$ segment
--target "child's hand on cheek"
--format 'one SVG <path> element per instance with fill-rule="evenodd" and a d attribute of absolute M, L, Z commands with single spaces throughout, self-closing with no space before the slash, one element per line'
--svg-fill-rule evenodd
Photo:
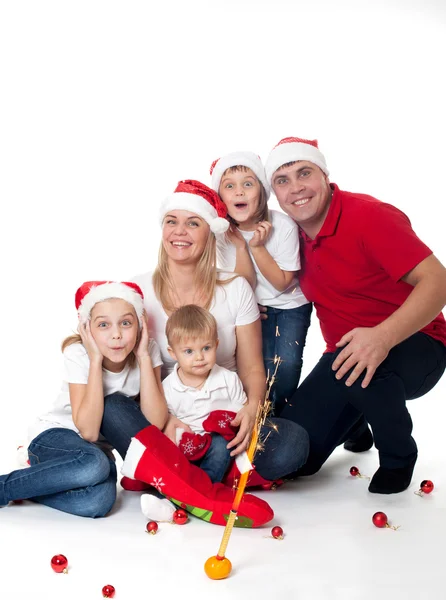
<path fill-rule="evenodd" d="M 252 248 L 263 246 L 266 242 L 268 238 L 272 228 L 272 224 L 266 221 L 261 221 L 258 225 L 252 238 L 249 243 L 249 246 Z"/>
<path fill-rule="evenodd" d="M 144 311 L 142 319 L 142 323 L 139 343 L 134 347 L 134 353 L 139 361 L 143 358 L 148 357 L 150 358 L 148 347 L 149 343 L 149 336 L 148 332 L 147 319 L 145 311 Z"/>
<path fill-rule="evenodd" d="M 78 331 L 80 335 L 83 345 L 87 351 L 90 361 L 93 362 L 94 360 L 102 362 L 103 356 L 98 347 L 95 341 L 91 332 L 90 319 L 83 323 L 81 321 L 78 326 Z"/>
<path fill-rule="evenodd" d="M 246 246 L 246 242 L 242 235 L 235 225 L 232 223 L 226 233 L 227 239 L 238 249 L 244 249 Z"/>

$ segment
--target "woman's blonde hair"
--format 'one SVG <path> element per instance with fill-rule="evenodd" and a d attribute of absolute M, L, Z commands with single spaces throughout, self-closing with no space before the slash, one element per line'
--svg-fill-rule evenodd
<path fill-rule="evenodd" d="M 250 169 L 251 171 L 258 182 L 260 186 L 260 192 L 258 206 L 256 211 L 253 216 L 256 223 L 263 221 L 269 221 L 269 213 L 267 201 L 267 195 L 264 187 L 262 183 L 252 171 L 252 170 L 243 165 L 235 165 L 231 167 L 228 167 L 223 173 L 221 178 L 228 173 L 241 172 L 246 172 Z M 233 225 L 237 226 L 240 224 L 228 214 L 227 218 Z"/>
<path fill-rule="evenodd" d="M 182 306 L 171 314 L 167 321 L 165 331 L 168 342 L 170 346 L 187 339 L 207 338 L 210 342 L 218 339 L 217 328 L 217 323 L 214 316 L 207 310 L 196 305 L 191 304 Z"/>

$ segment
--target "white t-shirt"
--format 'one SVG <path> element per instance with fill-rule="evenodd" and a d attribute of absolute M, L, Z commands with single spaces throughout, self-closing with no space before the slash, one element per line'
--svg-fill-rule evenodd
<path fill-rule="evenodd" d="M 216 365 L 211 370 L 202 388 L 198 389 L 184 385 L 177 374 L 178 364 L 175 364 L 174 371 L 163 380 L 163 386 L 169 412 L 186 424 L 190 426 L 193 432 L 201 434 L 205 433 L 202 424 L 212 411 L 217 410 L 239 411 L 247 400 L 241 381 L 236 373 Z"/>
<path fill-rule="evenodd" d="M 270 210 L 269 215 L 272 226 L 271 232 L 265 244 L 265 248 L 280 268 L 285 271 L 298 271 L 301 267 L 299 255 L 299 235 L 297 225 L 289 216 L 277 211 Z M 238 229 L 245 240 L 255 269 L 257 281 L 255 291 L 256 300 L 261 305 L 284 309 L 291 309 L 309 303 L 299 286 L 298 276 L 294 277 L 287 289 L 282 292 L 276 290 L 260 271 L 252 255 L 251 249 L 248 244 L 254 235 L 255 231 L 245 231 Z M 217 261 L 220 268 L 233 272 L 236 265 L 236 248 L 223 233 L 216 236 L 217 242 Z"/>
<path fill-rule="evenodd" d="M 225 285 L 216 286 L 215 298 L 209 309 L 217 321 L 219 342 L 217 350 L 217 364 L 232 371 L 236 371 L 236 327 L 250 324 L 259 319 L 259 312 L 253 291 L 247 281 L 241 277 L 237 277 Z M 168 317 L 154 292 L 152 280 L 152 271 L 135 277 L 130 280 L 138 284 L 144 293 L 144 303 L 148 318 L 150 336 L 154 338 L 159 345 L 163 362 L 162 373 L 162 379 L 173 371 L 175 362 L 168 353 L 167 349 L 168 345 L 165 330 Z M 217 276 L 221 279 L 230 279 L 234 274 L 218 272 Z"/>
<path fill-rule="evenodd" d="M 69 383 L 80 384 L 87 384 L 90 365 L 88 354 L 84 346 L 78 342 L 67 347 L 64 352 L 64 365 L 63 380 L 61 390 L 55 402 L 49 412 L 39 417 L 35 423 L 29 428 L 28 434 L 30 441 L 40 433 L 54 427 L 68 428 L 80 434 L 73 421 L 69 392 Z M 132 369 L 127 363 L 121 372 L 115 373 L 102 368 L 104 396 L 118 392 L 130 397 L 136 397 L 140 391 L 140 373 L 139 366 L 136 361 Z M 154 368 L 163 365 L 159 348 L 154 339 L 149 340 L 149 352 Z"/>

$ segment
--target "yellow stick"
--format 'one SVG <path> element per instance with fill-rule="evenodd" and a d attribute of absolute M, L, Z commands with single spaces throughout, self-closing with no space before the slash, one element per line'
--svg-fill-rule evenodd
<path fill-rule="evenodd" d="M 223 535 L 217 556 L 217 558 L 224 558 L 226 550 L 232 530 L 244 492 L 250 472 L 249 471 L 242 474 L 240 477 L 235 497 L 231 509 L 230 513 Z M 257 427 L 255 426 L 247 453 L 249 460 L 252 461 L 254 456 L 257 444 L 259 432 Z M 258 411 L 259 413 L 260 408 L 259 406 Z"/>
<path fill-rule="evenodd" d="M 230 574 L 232 567 L 230 560 L 225 557 L 225 553 L 228 545 L 229 540 L 237 515 L 238 510 L 246 487 L 250 472 L 249 470 L 241 475 L 238 483 L 236 492 L 225 529 L 223 533 L 221 544 L 217 555 L 209 558 L 204 565 L 204 569 L 207 575 L 212 579 L 224 579 Z M 265 423 L 271 403 L 269 400 L 269 393 L 274 382 L 277 370 L 281 362 L 280 357 L 277 357 L 275 372 L 269 381 L 263 403 L 257 407 L 255 422 L 249 446 L 247 452 L 248 459 L 252 464 L 259 443 L 259 439 L 261 428 Z"/>

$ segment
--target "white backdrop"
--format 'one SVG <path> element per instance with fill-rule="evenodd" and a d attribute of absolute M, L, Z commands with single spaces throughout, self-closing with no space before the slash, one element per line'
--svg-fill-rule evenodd
<path fill-rule="evenodd" d="M 347 190 L 371 194 L 406 211 L 418 235 L 446 262 L 444 226 L 445 95 L 446 7 L 444 0 L 293 0 L 199 0 L 160 2 L 97 0 L 0 2 L 0 170 L 2 287 L 0 297 L 1 324 L 0 474 L 13 465 L 16 444 L 25 436 L 27 423 L 52 402 L 60 386 L 61 361 L 60 342 L 77 324 L 73 292 L 86 279 L 123 279 L 155 266 L 159 241 L 158 205 L 181 178 L 197 178 L 209 183 L 208 168 L 213 159 L 227 152 L 243 149 L 255 150 L 263 159 L 283 136 L 317 137 L 328 162 L 332 180 Z M 440 559 L 427 552 L 440 522 L 432 510 L 429 529 L 424 528 L 427 506 L 411 493 L 395 498 L 373 498 L 356 482 L 349 486 L 345 476 L 350 457 L 338 454 L 339 473 L 328 468 L 312 482 L 298 485 L 301 495 L 289 489 L 275 499 L 297 549 L 304 532 L 296 517 L 307 523 L 306 548 L 310 554 L 302 560 L 301 585 L 308 585 L 308 595 L 299 598 L 383 598 L 380 581 L 390 585 L 392 599 L 398 595 L 392 566 L 399 556 L 401 572 L 412 573 L 421 553 L 427 570 L 418 572 L 418 588 L 401 586 L 401 596 L 419 599 L 426 590 L 425 572 L 434 591 L 443 590 Z M 47 585 L 68 585 L 61 579 L 46 581 L 41 544 L 49 531 L 46 553 L 56 551 L 56 535 L 65 541 L 57 547 L 75 556 L 77 546 L 117 523 L 125 531 L 139 532 L 129 523 L 141 518 L 136 497 L 121 501 L 134 506 L 95 524 L 36 507 L 11 507 L 1 511 L 2 528 L 10 522 L 9 538 L 2 537 L 2 549 L 11 581 L 21 584 L 24 598 Z M 444 511 L 444 459 L 445 377 L 432 394 L 411 404 L 420 455 L 416 478 L 433 477 L 439 493 L 431 500 Z M 412 531 L 412 537 L 379 538 L 351 519 L 369 519 L 380 500 Z M 221 585 L 235 597 L 248 597 L 251 583 L 248 559 L 239 561 L 240 577 Z M 216 537 L 199 550 L 210 556 L 220 534 L 197 522 L 184 538 L 202 545 L 200 534 Z M 305 355 L 305 373 L 313 366 L 323 348 L 315 319 Z M 363 577 L 369 562 L 368 548 L 389 559 L 378 577 Z M 116 579 L 122 575 L 129 594 L 130 576 L 120 572 L 121 554 L 112 555 L 111 537 L 104 546 Z M 189 560 L 182 545 L 170 544 L 168 535 L 164 562 Z M 18 560 L 25 545 L 35 549 L 28 583 Z M 239 532 L 235 536 L 247 557 L 259 533 Z M 160 584 L 181 586 L 188 571 L 178 571 L 177 578 L 162 577 Z M 92 593 L 82 578 L 70 580 L 72 594 L 80 586 Z M 266 589 L 270 598 L 280 579 L 272 578 Z M 366 467 L 371 475 L 377 463 L 373 452 Z M 274 554 L 266 555 L 265 569 L 275 564 Z M 303 511 L 289 512 L 290 503 L 299 502 Z M 216 593 L 201 582 L 201 595 Z M 398 515 L 412 500 L 413 512 Z M 233 592 L 246 573 L 245 587 Z M 365 494 L 352 503 L 347 494 Z M 290 574 L 286 560 L 278 570 Z M 93 585 L 108 583 L 109 573 Z M 60 596 L 68 598 L 68 590 L 60 588 Z M 331 514 L 339 509 L 337 525 Z"/>
<path fill-rule="evenodd" d="M 60 384 L 60 340 L 76 326 L 73 294 L 82 280 L 127 277 L 155 266 L 159 237 L 157 210 L 160 200 L 172 191 L 178 179 L 195 178 L 209 183 L 208 168 L 213 159 L 231 150 L 252 149 L 265 158 L 272 147 L 284 136 L 317 137 L 330 169 L 331 179 L 344 189 L 372 194 L 407 211 L 417 232 L 445 262 L 444 224 L 440 215 L 444 202 L 444 140 L 446 134 L 444 76 L 446 28 L 446 3 L 425 0 L 358 2 L 293 1 L 166 2 L 162 3 L 81 1 L 75 3 L 57 0 L 0 4 L 1 108 L 0 142 L 2 218 L 1 250 L 3 278 L 0 308 L 3 314 L 1 356 L 3 376 L 0 416 L 7 438 L 20 436 L 26 420 L 52 402 Z M 317 324 L 313 324 L 304 367 L 311 368 L 321 348 Z"/>

